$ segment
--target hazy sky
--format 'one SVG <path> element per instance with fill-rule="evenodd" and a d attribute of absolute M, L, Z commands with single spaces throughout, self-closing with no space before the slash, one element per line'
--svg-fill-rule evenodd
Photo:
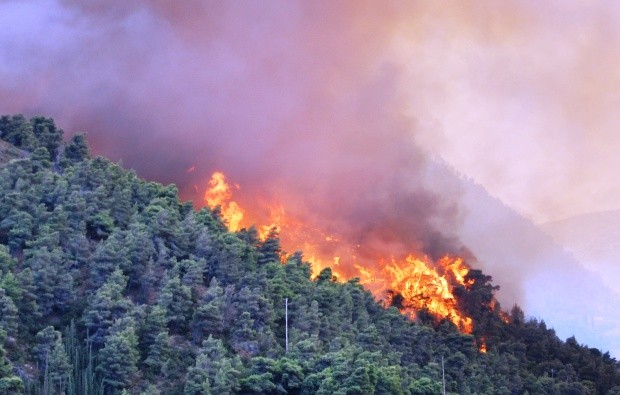
<path fill-rule="evenodd" d="M 51 115 L 66 132 L 86 131 L 95 152 L 122 162 L 148 179 L 177 184 L 184 198 L 198 200 L 212 171 L 221 170 L 242 186 L 238 199 L 247 206 L 278 200 L 296 218 L 328 233 L 336 233 L 343 242 L 331 254 L 363 245 L 356 253 L 361 260 L 413 250 L 431 254 L 463 251 L 490 227 L 488 219 L 477 221 L 471 214 L 487 215 L 493 210 L 464 210 L 462 186 L 456 177 L 436 168 L 438 160 L 479 184 L 504 203 L 537 223 L 589 212 L 620 208 L 619 154 L 620 136 L 620 4 L 612 1 L 315 1 L 139 1 L 3 0 L 0 9 L 0 112 Z M 489 249 L 481 266 L 498 279 L 516 279 L 501 285 L 510 299 L 522 302 L 526 279 L 549 262 L 556 271 L 559 258 L 548 259 L 532 250 L 530 267 L 493 265 L 494 250 Z M 459 226 L 470 228 L 466 244 L 457 236 Z M 549 278 L 536 273 L 542 291 Z M 514 229 L 507 218 L 501 229 Z M 519 250 L 533 244 L 520 241 Z"/>
<path fill-rule="evenodd" d="M 620 41 L 620 7 L 615 1 L 571 1 L 333 2 L 225 2 L 188 1 L 173 6 L 163 1 L 141 2 L 109 1 L 3 1 L 0 5 L 0 77 L 2 110 L 44 112 L 57 117 L 66 128 L 91 126 L 84 119 L 116 117 L 113 123 L 119 130 L 147 126 L 155 131 L 159 119 L 176 115 L 186 119 L 209 119 L 206 129 L 226 117 L 232 103 L 247 112 L 237 114 L 239 128 L 251 122 L 257 134 L 267 125 L 281 127 L 302 104 L 322 111 L 317 100 L 334 104 L 320 95 L 341 94 L 340 104 L 351 103 L 347 95 L 390 76 L 391 95 L 397 95 L 400 114 L 409 118 L 412 137 L 432 155 L 439 155 L 461 173 L 484 185 L 487 190 L 536 222 L 562 218 L 579 213 L 619 208 L 620 179 L 615 173 L 619 167 Z M 90 127 L 99 152 L 113 152 L 126 159 L 127 154 Z M 303 84 L 329 84 L 333 92 L 307 93 Z M 156 131 L 147 146 L 168 141 L 165 135 Z M 135 113 L 104 113 L 121 105 Z M 171 154 L 163 154 L 162 161 L 180 162 Z"/>
<path fill-rule="evenodd" d="M 620 146 L 620 114 L 617 110 L 620 100 L 620 5 L 614 1 L 483 2 L 460 2 L 460 8 L 436 4 L 438 8 L 428 10 L 423 20 L 432 27 L 425 31 L 423 40 L 409 40 L 406 33 L 401 39 L 411 73 L 411 89 L 417 89 L 415 81 L 424 80 L 423 91 L 435 91 L 430 97 L 424 95 L 411 107 L 424 110 L 424 120 L 434 126 L 420 129 L 419 141 L 432 152 L 440 155 L 462 173 L 473 178 L 505 202 L 538 222 L 566 217 L 576 214 L 620 207 L 620 178 L 615 175 L 620 162 L 617 151 Z"/>

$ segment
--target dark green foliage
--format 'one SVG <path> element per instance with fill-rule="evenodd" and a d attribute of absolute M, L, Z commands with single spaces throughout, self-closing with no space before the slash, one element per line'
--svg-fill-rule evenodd
<path fill-rule="evenodd" d="M 61 160 L 61 164 L 65 167 L 69 166 L 74 165 L 85 160 L 89 158 L 89 149 L 87 143 L 86 138 L 84 134 L 77 134 L 71 137 L 71 138 L 65 147 Z"/>
<path fill-rule="evenodd" d="M 116 269 L 110 276 L 106 283 L 98 289 L 91 299 L 89 304 L 84 313 L 83 320 L 88 333 L 88 341 L 97 346 L 103 344 L 104 340 L 108 333 L 108 329 L 118 320 L 126 316 L 132 307 L 131 301 L 122 296 L 127 284 L 127 280 L 120 270 Z"/>
<path fill-rule="evenodd" d="M 443 357 L 447 392 L 455 394 L 620 394 L 619 363 L 608 354 L 579 344 L 573 337 L 563 342 L 543 322 L 528 320 L 517 305 L 503 320 L 498 306 L 491 303 L 496 289 L 490 277 L 475 269 L 468 274 L 468 285 L 455 290 L 459 308 L 475 319 L 472 335 L 459 334 L 454 325 L 420 310 L 417 324 L 410 321 L 394 307 L 382 307 L 355 279 L 339 284 L 327 268 L 311 281 L 311 269 L 300 251 L 285 257 L 275 229 L 261 242 L 254 227 L 234 233 L 227 232 L 217 210 L 202 209 L 196 212 L 178 200 L 176 187 L 147 182 L 103 158 L 90 158 L 83 134 L 74 136 L 63 146 L 62 133 L 49 118 L 0 117 L 0 138 L 25 151 L 0 165 L 0 394 L 228 394 L 436 394 L 442 391 L 441 363 Z M 285 352 L 285 302 L 288 298 L 289 352 Z M 476 346 L 485 340 L 489 352 L 481 355 Z"/>
<path fill-rule="evenodd" d="M 192 336 L 194 341 L 199 344 L 210 334 L 221 339 L 224 333 L 224 310 L 226 301 L 224 291 L 220 286 L 216 278 L 214 278 L 204 293 L 203 297 L 199 300 L 198 305 L 194 311 L 192 319 Z"/>
<path fill-rule="evenodd" d="M 161 331 L 155 338 L 153 343 L 149 348 L 147 358 L 143 361 L 147 368 L 148 373 L 156 377 L 157 376 L 165 372 L 169 361 L 170 353 L 170 339 L 167 331 Z"/>
<path fill-rule="evenodd" d="M 0 117 L 0 138 L 5 141 L 10 143 L 19 148 L 30 150 L 35 146 L 36 142 L 31 123 L 26 120 L 23 115 L 8 116 L 4 116 Z"/>
<path fill-rule="evenodd" d="M 43 315 L 48 315 L 54 312 L 58 312 L 62 313 L 67 311 L 75 300 L 75 293 L 72 272 L 67 261 L 64 260 L 60 249 L 54 248 L 51 250 L 36 248 L 38 249 L 30 249 L 26 263 L 32 271 L 34 283 L 34 291 L 37 298 L 37 304 L 40 310 Z"/>
<path fill-rule="evenodd" d="M 22 379 L 14 375 L 12 367 L 7 358 L 5 347 L 5 343 L 8 335 L 4 329 L 0 328 L 0 394 L 16 394 L 23 393 L 24 387 Z"/>
<path fill-rule="evenodd" d="M 101 211 L 88 218 L 86 222 L 87 232 L 87 238 L 98 241 L 106 239 L 109 235 L 114 226 L 113 221 L 108 212 L 104 211 Z"/>
<path fill-rule="evenodd" d="M 14 303 L 12 298 L 7 295 L 5 289 L 0 288 L 0 328 L 10 335 L 14 335 L 16 334 L 18 322 L 17 321 L 18 310 Z"/>
<path fill-rule="evenodd" d="M 54 122 L 51 118 L 39 117 L 33 117 L 28 121 L 21 115 L 16 115 L 12 116 L 4 116 L 0 117 L 0 138 L 20 148 L 30 151 L 36 150 L 38 148 L 44 148 L 47 152 L 47 160 L 54 161 L 62 144 L 63 136 L 63 131 L 55 126 Z"/>
<path fill-rule="evenodd" d="M 215 277 L 224 285 L 236 283 L 240 281 L 243 274 L 255 270 L 256 266 L 256 255 L 255 246 L 251 246 L 244 243 L 236 235 L 228 233 L 221 233 L 214 237 L 210 236 L 208 232 L 202 232 L 197 241 L 196 251 L 200 258 L 204 258 L 206 262 L 205 271 L 205 275 L 209 281 Z"/>
<path fill-rule="evenodd" d="M 139 336 L 140 334 L 140 349 L 144 357 L 149 353 L 151 348 L 155 343 L 158 336 L 162 333 L 168 333 L 167 325 L 166 310 L 159 305 L 156 305 L 149 309 L 149 310 L 140 329 Z"/>
<path fill-rule="evenodd" d="M 42 330 L 37 333 L 35 337 L 35 343 L 33 347 L 33 354 L 39 366 L 45 366 L 51 353 L 52 348 L 60 341 L 61 337 L 61 333 L 55 330 L 53 326 L 47 326 Z"/>
<path fill-rule="evenodd" d="M 189 369 L 184 390 L 185 394 L 234 394 L 239 388 L 239 380 L 241 363 L 238 357 L 232 357 L 228 356 L 221 340 L 209 337 L 204 343 L 196 359 L 196 364 Z"/>
<path fill-rule="evenodd" d="M 123 236 L 120 232 L 115 234 L 104 242 L 99 243 L 96 249 L 90 259 L 90 268 L 91 274 L 90 278 L 92 285 L 96 288 L 102 285 L 115 270 L 122 274 L 122 269 L 126 269 L 131 265 L 125 250 L 125 244 Z"/>
<path fill-rule="evenodd" d="M 63 139 L 63 131 L 55 126 L 54 119 L 42 117 L 33 117 L 30 121 L 35 139 L 36 139 L 38 146 L 46 149 L 52 161 L 57 155 Z"/>
<path fill-rule="evenodd" d="M 281 249 L 278 234 L 276 228 L 272 228 L 264 241 L 260 242 L 257 249 L 258 253 L 258 264 L 265 264 L 269 262 L 279 262 L 280 260 Z"/>
<path fill-rule="evenodd" d="M 431 379 L 427 377 L 422 377 L 416 380 L 412 383 L 411 390 L 411 395 L 431 395 L 440 393 L 442 389 L 442 383 L 438 381 Z"/>
<path fill-rule="evenodd" d="M 139 355 L 137 347 L 138 345 L 138 339 L 135 332 L 133 321 L 128 319 L 118 319 L 110 329 L 109 333 L 105 338 L 105 344 L 104 348 L 100 350 L 98 357 L 99 363 L 96 369 L 101 376 L 104 389 L 107 393 L 119 393 L 122 389 L 130 387 L 138 375 L 138 365 Z"/>
<path fill-rule="evenodd" d="M 166 281 L 164 286 L 161 291 L 158 303 L 166 313 L 166 322 L 171 333 L 180 334 L 184 334 L 188 331 L 188 326 L 191 315 L 192 301 L 191 289 L 187 286 L 181 283 L 180 278 L 176 275 Z"/>
<path fill-rule="evenodd" d="M 37 172 L 45 170 L 51 168 L 51 158 L 50 154 L 47 149 L 43 147 L 38 147 L 40 148 L 35 149 L 31 156 L 32 166 L 32 171 Z"/>
<path fill-rule="evenodd" d="M 34 284 L 34 277 L 30 268 L 26 268 L 18 273 L 16 277 L 20 289 L 19 296 L 16 300 L 16 306 L 18 307 L 19 323 L 24 330 L 31 333 L 37 324 L 37 320 L 42 316 L 37 303 L 37 290 Z"/>
<path fill-rule="evenodd" d="M 7 244 L 12 252 L 16 252 L 21 251 L 25 244 L 25 242 L 31 238 L 34 225 L 33 217 L 29 213 L 12 209 L 8 216 L 3 219 L 0 225 L 6 235 Z"/>
<path fill-rule="evenodd" d="M 45 367 L 44 388 L 47 387 L 53 392 L 63 393 L 68 386 L 71 376 L 72 367 L 70 363 L 63 344 L 61 338 L 58 338 L 53 344 L 47 357 Z"/>

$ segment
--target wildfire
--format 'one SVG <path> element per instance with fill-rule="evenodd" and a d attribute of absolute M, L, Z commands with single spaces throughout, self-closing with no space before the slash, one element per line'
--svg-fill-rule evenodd
<path fill-rule="evenodd" d="M 487 346 L 484 337 L 480 340 L 479 344 L 478 349 L 479 352 L 484 354 L 487 353 Z"/>
<path fill-rule="evenodd" d="M 270 224 L 266 225 L 261 225 L 258 230 L 259 236 L 262 241 L 267 238 L 272 229 L 279 233 L 285 220 L 285 213 L 283 205 L 278 205 L 274 207 L 269 207 L 270 213 Z"/>
<path fill-rule="evenodd" d="M 388 263 L 381 261 L 377 266 L 381 269 L 375 270 L 357 265 L 356 266 L 360 273 L 360 283 L 364 285 L 378 298 L 384 300 L 389 304 L 397 305 L 403 313 L 414 319 L 418 311 L 425 309 L 435 316 L 450 319 L 463 333 L 472 333 L 473 320 L 458 311 L 456 300 L 453 294 L 454 284 L 466 285 L 465 276 L 469 270 L 461 258 L 455 258 L 446 256 L 434 263 L 425 257 L 417 257 L 411 254 L 404 259 L 399 261 L 393 258 Z M 393 299 L 398 295 L 398 301 Z"/>
<path fill-rule="evenodd" d="M 430 258 L 413 254 L 400 258 L 378 258 L 373 262 L 358 262 L 354 249 L 343 251 L 348 253 L 344 265 L 341 255 L 326 256 L 321 248 L 330 243 L 339 244 L 339 237 L 306 226 L 303 222 L 289 216 L 280 204 L 268 208 L 268 225 L 257 225 L 260 239 L 264 241 L 273 227 L 279 232 L 282 228 L 287 231 L 282 240 L 284 247 L 304 250 L 306 259 L 312 264 L 313 277 L 317 276 L 325 267 L 330 267 L 337 281 L 345 281 L 357 277 L 362 285 L 370 291 L 377 299 L 398 307 L 405 314 L 412 319 L 416 319 L 418 312 L 424 309 L 434 316 L 440 319 L 446 318 L 455 324 L 461 332 L 471 333 L 473 328 L 473 320 L 458 310 L 456 298 L 453 293 L 455 287 L 460 285 L 469 288 L 472 280 L 465 280 L 470 269 L 460 257 L 445 256 L 434 263 Z M 233 194 L 223 173 L 217 172 L 211 176 L 204 198 L 210 208 L 220 207 L 222 217 L 231 231 L 238 231 L 244 222 L 252 223 L 242 208 L 232 200 Z M 482 343 L 479 351 L 486 352 L 486 346 Z M 362 248 L 359 244 L 354 248 Z"/>
<path fill-rule="evenodd" d="M 215 172 L 209 181 L 209 186 L 204 195 L 204 199 L 210 208 L 214 209 L 217 207 L 221 207 L 221 214 L 229 229 L 229 230 L 234 232 L 240 230 L 240 224 L 244 216 L 244 212 L 238 204 L 232 200 L 232 193 L 230 187 L 226 182 L 226 178 L 224 174 L 220 172 Z"/>

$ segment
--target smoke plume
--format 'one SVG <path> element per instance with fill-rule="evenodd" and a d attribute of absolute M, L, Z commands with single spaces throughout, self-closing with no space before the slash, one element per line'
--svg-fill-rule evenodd
<path fill-rule="evenodd" d="M 5 1 L 0 6 L 0 110 L 4 113 L 42 114 L 53 117 L 68 132 L 86 131 L 95 152 L 120 161 L 145 178 L 178 185 L 182 197 L 200 206 L 210 174 L 219 169 L 241 187 L 234 195 L 243 207 L 251 208 L 255 221 L 267 220 L 269 204 L 280 203 L 291 217 L 340 241 L 329 253 L 355 255 L 360 261 L 371 262 L 378 256 L 398 256 L 414 251 L 436 257 L 448 253 L 485 255 L 478 264 L 501 281 L 504 303 L 523 302 L 526 279 L 540 274 L 551 244 L 535 243 L 529 253 L 535 263 L 524 265 L 489 262 L 489 252 L 504 254 L 514 246 L 508 236 L 491 248 L 487 233 L 483 241 L 474 237 L 487 219 L 477 220 L 473 213 L 492 216 L 493 210 L 483 210 L 488 198 L 463 200 L 474 188 L 431 155 L 442 155 L 466 174 L 477 174 L 490 189 L 521 209 L 531 202 L 535 216 L 553 206 L 547 196 L 554 190 L 574 191 L 566 172 L 579 168 L 583 179 L 595 173 L 602 161 L 595 157 L 589 167 L 576 166 L 565 158 L 591 156 L 590 141 L 575 148 L 567 144 L 589 126 L 601 134 L 613 122 L 604 112 L 613 100 L 605 96 L 604 108 L 579 107 L 580 102 L 599 95 L 607 83 L 619 85 L 619 74 L 614 72 L 609 82 L 593 75 L 589 62 L 576 63 L 587 52 L 597 57 L 612 24 L 604 11 L 584 3 L 585 16 L 573 22 L 566 13 L 524 1 L 493 2 L 239 1 L 93 1 L 47 0 L 43 1 Z M 568 26 L 569 39 L 580 36 L 584 40 L 573 47 L 549 26 Z M 595 75 L 614 69 L 617 52 L 605 55 Z M 582 128 L 567 127 L 567 135 L 555 128 L 575 119 Z M 583 200 L 560 203 L 559 216 Z M 559 62 L 544 63 L 550 49 L 558 53 Z M 534 169 L 557 170 L 566 169 L 555 178 Z M 528 188 L 514 189 L 514 179 L 524 179 Z M 563 61 L 572 62 L 573 68 L 554 69 Z M 575 92 L 564 87 L 573 81 L 580 85 Z M 530 185 L 541 185 L 541 194 L 532 193 Z M 507 159 L 520 164 L 508 168 L 502 161 Z M 551 167 L 546 154 L 559 161 Z M 599 176 L 589 179 L 593 185 L 602 181 Z"/>
<path fill-rule="evenodd" d="M 368 5 L 275 2 L 267 4 L 245 3 L 185 2 L 171 6 L 168 2 L 132 3 L 120 2 L 91 3 L 73 2 L 52 3 L 47 13 L 32 5 L 40 30 L 19 41 L 32 48 L 20 48 L 20 63 L 29 57 L 31 69 L 19 71 L 21 83 L 10 93 L 18 98 L 13 110 L 50 113 L 68 130 L 88 130 L 96 151 L 117 158 L 147 178 L 176 183 L 185 198 L 191 198 L 200 206 L 204 183 L 216 168 L 243 187 L 237 197 L 248 207 L 256 206 L 256 201 L 281 201 L 287 212 L 313 227 L 348 240 L 348 244 L 365 245 L 364 254 L 402 254 L 412 250 L 434 255 L 457 251 L 460 247 L 453 237 L 457 224 L 457 199 L 438 190 L 439 179 L 428 185 L 424 176 L 429 161 L 415 143 L 416 119 L 405 115 L 407 101 L 401 85 L 401 65 L 390 60 L 392 21 L 403 20 L 402 12 L 412 12 L 399 5 Z M 43 86 L 36 92 L 20 84 Z M 28 6 L 13 2 L 13 9 Z M 21 51 L 37 52 L 36 58 Z M 44 36 L 48 42 L 34 42 Z M 185 172 L 192 165 L 196 171 Z"/>

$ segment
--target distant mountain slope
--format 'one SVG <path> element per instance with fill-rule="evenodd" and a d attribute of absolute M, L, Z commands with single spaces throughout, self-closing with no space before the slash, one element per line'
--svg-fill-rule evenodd
<path fill-rule="evenodd" d="M 546 223 L 539 226 L 560 245 L 575 256 L 584 266 L 601 276 L 604 283 L 615 292 L 620 294 L 620 210 L 614 210 L 578 215 L 562 220 Z"/>
<path fill-rule="evenodd" d="M 5 164 L 14 159 L 21 158 L 26 156 L 25 152 L 6 142 L 0 140 L 0 166 Z"/>
<path fill-rule="evenodd" d="M 620 305 L 620 298 L 610 287 L 619 276 L 618 271 L 599 271 L 591 261 L 585 260 L 585 251 L 590 251 L 592 256 L 611 258 L 620 239 L 616 220 L 620 217 L 620 213 L 586 216 L 556 223 L 541 228 L 505 205 L 498 199 L 491 197 L 484 188 L 469 181 L 463 181 L 464 188 L 463 203 L 466 209 L 459 236 L 479 259 L 478 267 L 493 276 L 494 282 L 503 287 L 498 296 L 504 305 L 516 300 L 524 309 L 527 315 L 544 318 L 547 324 L 555 328 L 561 338 L 575 335 L 579 341 L 610 351 L 616 356 L 620 355 L 620 318 L 616 313 L 616 306 Z M 575 251 L 583 251 L 575 256 L 562 248 L 563 238 L 573 243 Z M 558 236 L 555 240 L 549 234 Z"/>

